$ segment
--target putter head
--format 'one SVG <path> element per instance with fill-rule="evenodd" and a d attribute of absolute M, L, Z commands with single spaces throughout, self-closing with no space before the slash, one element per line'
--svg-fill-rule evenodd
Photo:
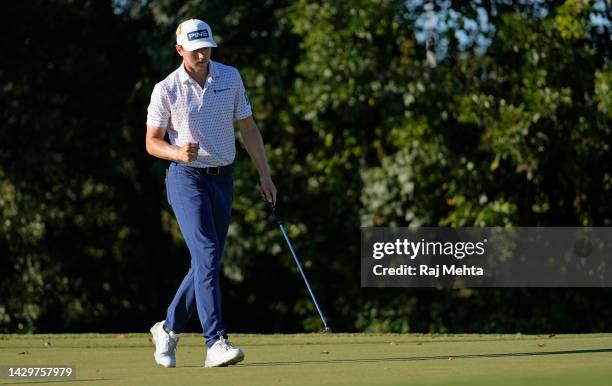
<path fill-rule="evenodd" d="M 331 333 L 332 331 L 330 327 L 328 325 L 327 327 L 323 327 L 325 328 L 320 332 L 325 334 L 327 333 Z"/>

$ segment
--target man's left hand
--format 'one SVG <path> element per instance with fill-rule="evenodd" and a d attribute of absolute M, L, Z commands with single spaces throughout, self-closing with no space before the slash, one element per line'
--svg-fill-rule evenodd
<path fill-rule="evenodd" d="M 277 190 L 270 176 L 260 177 L 260 192 L 263 199 L 269 202 L 276 204 Z"/>

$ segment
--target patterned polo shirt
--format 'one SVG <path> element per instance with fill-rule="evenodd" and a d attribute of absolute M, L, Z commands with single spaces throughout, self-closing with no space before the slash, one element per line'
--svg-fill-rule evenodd
<path fill-rule="evenodd" d="M 148 108 L 147 125 L 166 128 L 171 144 L 175 146 L 183 146 L 191 141 L 199 142 L 199 151 L 197 160 L 186 165 L 200 167 L 221 166 L 231 164 L 235 157 L 235 141 L 234 122 L 251 116 L 252 112 L 250 103 L 240 75 L 237 69 L 217 62 L 209 61 L 209 73 L 203 88 L 187 73 L 182 64 L 163 80 L 155 85 Z"/>

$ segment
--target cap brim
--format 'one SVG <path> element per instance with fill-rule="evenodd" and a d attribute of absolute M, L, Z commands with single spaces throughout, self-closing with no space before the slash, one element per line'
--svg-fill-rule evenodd
<path fill-rule="evenodd" d="M 201 48 L 210 47 L 217 47 L 217 45 L 215 41 L 211 39 L 210 40 L 206 40 L 198 41 L 187 42 L 183 44 L 182 45 L 183 48 L 188 51 L 193 51 Z"/>

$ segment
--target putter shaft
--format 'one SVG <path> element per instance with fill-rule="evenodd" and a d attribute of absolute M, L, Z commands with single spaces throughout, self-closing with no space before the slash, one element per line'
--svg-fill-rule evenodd
<path fill-rule="evenodd" d="M 305 274 L 299 260 L 296 255 L 291 243 L 287 235 L 283 225 L 279 222 L 280 228 L 286 240 L 299 271 L 303 279 L 312 298 L 316 308 L 320 316 L 325 328 L 325 332 L 330 330 L 325 317 L 318 303 Z"/>
<path fill-rule="evenodd" d="M 297 256 L 290 240 L 281 221 L 280 216 L 277 214 L 275 205 L 271 202 L 267 202 L 275 218 L 288 245 L 295 262 L 300 273 L 305 283 L 313 301 L 322 321 L 324 325 L 324 332 L 331 332 L 331 329 L 327 323 L 327 321 L 317 301 L 313 291 L 306 276 L 304 272 L 301 264 Z"/>

